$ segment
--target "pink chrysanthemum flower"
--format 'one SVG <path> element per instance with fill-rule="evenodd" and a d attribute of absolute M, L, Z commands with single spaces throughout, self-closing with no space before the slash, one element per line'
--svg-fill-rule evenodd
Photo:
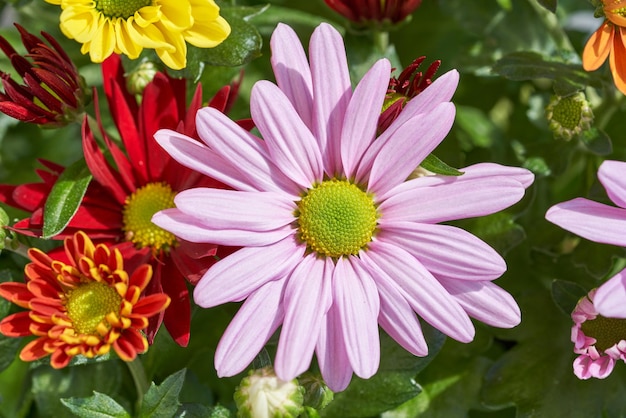
<path fill-rule="evenodd" d="M 582 198 L 576 198 L 553 206 L 546 213 L 547 220 L 575 234 L 595 242 L 626 247 L 626 179 L 624 175 L 626 168 L 625 162 L 607 160 L 602 163 L 598 171 L 598 178 L 606 190 L 609 198 L 619 207 L 610 206 Z M 626 270 L 623 270 L 598 288 L 594 301 L 595 308 L 603 316 L 613 318 L 626 318 Z"/>
<path fill-rule="evenodd" d="M 458 83 L 458 72 L 450 71 L 409 102 L 391 126 L 376 139 L 377 122 L 387 90 L 391 69 L 388 60 L 379 60 L 352 91 L 342 37 L 330 25 L 322 24 L 315 30 L 310 41 L 310 65 L 294 30 L 280 23 L 271 38 L 272 63 L 278 86 L 268 81 L 258 81 L 251 91 L 251 114 L 263 140 L 242 129 L 220 112 L 205 107 L 197 113 L 197 130 L 204 144 L 170 130 L 157 131 L 156 140 L 178 161 L 231 186 L 234 190 L 198 188 L 180 192 L 175 199 L 176 208 L 161 211 L 152 218 L 157 225 L 187 240 L 245 247 L 210 267 L 195 289 L 193 298 L 200 306 L 209 307 L 232 301 L 245 301 L 223 336 L 216 351 L 215 363 L 219 376 L 231 376 L 244 370 L 282 323 L 274 367 L 279 379 L 290 380 L 308 369 L 315 351 L 322 375 L 333 391 L 346 389 L 353 373 L 367 379 L 377 371 L 380 354 L 378 324 L 409 352 L 422 357 L 429 351 L 416 315 L 453 338 L 465 342 L 473 340 L 474 330 L 470 316 L 495 326 L 512 327 L 520 322 L 520 310 L 510 295 L 490 282 L 505 272 L 505 262 L 492 248 L 462 229 L 436 223 L 494 213 L 519 201 L 534 177 L 527 170 L 485 163 L 465 168 L 459 177 L 429 176 L 406 181 L 407 177 L 449 132 L 456 112 L 450 99 Z"/>
<path fill-rule="evenodd" d="M 580 355 L 574 360 L 573 367 L 575 375 L 580 379 L 588 379 L 592 377 L 602 379 L 607 377 L 613 370 L 616 360 L 626 361 L 626 321 L 622 319 L 608 318 L 599 315 L 594 305 L 595 294 L 601 289 L 594 289 L 585 297 L 580 300 L 572 314 L 573 324 L 571 338 L 575 345 L 574 352 Z"/>

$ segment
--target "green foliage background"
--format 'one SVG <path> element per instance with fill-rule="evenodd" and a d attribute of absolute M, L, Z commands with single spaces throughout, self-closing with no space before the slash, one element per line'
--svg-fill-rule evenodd
<path fill-rule="evenodd" d="M 248 117 L 249 90 L 256 80 L 271 78 L 268 43 L 271 32 L 279 20 L 295 28 L 305 44 L 318 22 L 330 22 L 343 32 L 355 83 L 374 60 L 386 55 L 399 70 L 421 55 L 443 61 L 439 74 L 456 67 L 462 75 L 454 100 L 458 113 L 453 130 L 434 154 L 454 168 L 485 161 L 529 168 L 537 176 L 522 202 L 501 213 L 480 219 L 455 222 L 495 247 L 507 260 L 508 270 L 496 283 L 514 295 L 522 310 L 522 325 L 505 331 L 477 323 L 476 341 L 462 345 L 432 330 L 429 334 L 431 353 L 426 359 L 415 358 L 384 336 L 381 369 L 369 382 L 354 378 L 352 385 L 321 412 L 321 416 L 407 418 L 430 417 L 626 417 L 625 383 L 626 367 L 620 363 L 606 380 L 580 381 L 572 374 L 571 311 L 578 298 L 626 266 L 625 249 L 581 240 L 546 221 L 543 215 L 552 204 L 580 196 L 609 203 L 595 173 L 603 159 L 626 160 L 626 104 L 613 85 L 607 66 L 591 74 L 581 70 L 580 53 L 588 36 L 602 23 L 593 17 L 593 6 L 585 0 L 434 0 L 425 0 L 407 22 L 390 32 L 388 46 L 378 47 L 371 32 L 352 28 L 320 0 L 221 1 L 236 36 L 217 52 L 191 49 L 189 67 L 179 74 L 203 83 L 205 100 L 245 68 L 245 77 L 232 118 Z M 139 407 L 130 371 L 121 360 L 112 359 L 75 365 L 59 372 L 42 361 L 27 365 L 15 357 L 25 342 L 0 336 L 0 417 L 129 416 L 227 416 L 234 411 L 233 392 L 242 376 L 218 380 L 212 363 L 216 343 L 238 306 L 233 304 L 207 310 L 194 308 L 190 346 L 180 349 L 163 330 L 141 362 L 152 385 Z M 19 122 L 0 114 L 0 183 L 19 184 L 36 180 L 37 157 L 68 165 L 81 159 L 80 132 L 76 124 L 52 131 Z M 33 32 L 45 29 L 63 43 L 90 85 L 101 87 L 100 68 L 79 53 L 79 45 L 63 38 L 58 29 L 58 7 L 36 0 L 0 1 L 4 20 L 0 32 L 17 48 L 20 44 L 16 30 L 6 23 L 16 20 Z M 543 111 L 554 92 L 564 95 L 579 90 L 586 90 L 596 116 L 593 134 L 566 142 L 553 137 Z M 0 281 L 21 280 L 24 259 L 5 250 L 0 256 Z M 0 318 L 16 309 L 0 299 Z M 2 55 L 0 69 L 9 73 L 12 67 Z M 55 244 L 46 241 L 29 242 L 44 248 Z M 6 209 L 12 219 L 25 214 Z"/>

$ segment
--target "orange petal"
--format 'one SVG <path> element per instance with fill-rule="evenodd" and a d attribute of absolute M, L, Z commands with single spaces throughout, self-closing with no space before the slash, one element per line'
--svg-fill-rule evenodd
<path fill-rule="evenodd" d="M 614 27 L 605 21 L 600 27 L 590 38 L 586 44 L 582 54 L 583 68 L 587 71 L 593 71 L 600 67 L 606 60 L 610 52 L 614 35 Z"/>
<path fill-rule="evenodd" d="M 135 358 L 137 354 L 145 352 L 147 350 L 148 346 L 147 340 L 137 331 L 133 329 L 128 329 L 112 344 L 119 357 L 126 361 L 131 361 Z"/>
<path fill-rule="evenodd" d="M 33 310 L 35 314 L 43 316 L 52 316 L 58 313 L 64 309 L 61 301 L 57 299 L 39 298 L 35 298 L 30 301 L 29 307 Z"/>
<path fill-rule="evenodd" d="M 73 356 L 65 352 L 65 350 L 58 349 L 52 354 L 50 363 L 54 369 L 59 369 L 67 366 Z"/>
<path fill-rule="evenodd" d="M 153 273 L 152 266 L 148 264 L 144 264 L 135 269 L 130 278 L 130 285 L 139 287 L 142 292 L 146 288 L 150 281 Z"/>
<path fill-rule="evenodd" d="M 30 317 L 28 312 L 18 312 L 20 313 L 13 314 L 6 317 L 0 322 L 0 333 L 8 337 L 21 337 L 31 335 L 30 326 L 33 322 Z"/>
<path fill-rule="evenodd" d="M 621 28 L 619 28 L 613 42 L 613 50 L 610 56 L 610 67 L 616 87 L 624 94 L 626 94 L 626 31 Z"/>
<path fill-rule="evenodd" d="M 17 305 L 23 308 L 28 308 L 28 301 L 32 300 L 33 295 L 28 289 L 27 285 L 23 283 L 15 282 L 5 282 L 0 284 L 0 297 L 4 298 Z"/>
<path fill-rule="evenodd" d="M 140 315 L 146 317 L 150 317 L 164 310 L 169 306 L 170 300 L 169 296 L 160 293 L 147 296 L 138 301 L 133 308 L 133 315 Z"/>
<path fill-rule="evenodd" d="M 27 344 L 22 350 L 20 354 L 20 359 L 23 361 L 33 361 L 41 358 L 46 356 L 51 353 L 45 349 L 46 341 L 48 340 L 45 336 L 32 341 Z"/>

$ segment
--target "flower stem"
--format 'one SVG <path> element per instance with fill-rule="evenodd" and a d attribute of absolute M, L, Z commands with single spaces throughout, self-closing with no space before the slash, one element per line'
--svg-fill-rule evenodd
<path fill-rule="evenodd" d="M 571 52 L 575 52 L 575 49 L 571 43 L 568 36 L 564 31 L 555 14 L 547 10 L 536 1 L 529 1 L 530 5 L 534 8 L 537 14 L 550 34 L 553 41 L 560 50 Z"/>
<path fill-rule="evenodd" d="M 374 44 L 376 48 L 381 54 L 385 55 L 387 50 L 389 46 L 389 33 L 386 31 L 381 31 L 375 30 L 373 32 Z"/>
<path fill-rule="evenodd" d="M 4 241 L 4 249 L 11 251 L 26 258 L 29 258 L 28 253 L 29 247 L 21 242 L 17 239 L 13 237 L 7 236 Z"/>
<path fill-rule="evenodd" d="M 148 391 L 149 387 L 149 383 L 142 363 L 139 357 L 137 357 L 132 361 L 126 363 L 132 376 L 135 386 L 137 394 L 136 407 L 136 411 L 138 412 L 141 410 L 144 394 Z"/>

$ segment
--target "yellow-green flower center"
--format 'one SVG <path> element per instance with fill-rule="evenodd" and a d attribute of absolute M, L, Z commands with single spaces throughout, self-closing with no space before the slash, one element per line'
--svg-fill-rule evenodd
<path fill-rule="evenodd" d="M 371 240 L 376 228 L 378 214 L 372 197 L 355 185 L 345 180 L 330 179 L 325 181 L 309 190 L 303 198 L 297 203 L 298 207 L 296 214 L 298 221 L 299 238 L 312 250 L 323 256 L 339 257 L 357 253 L 368 244 Z"/>
<path fill-rule="evenodd" d="M 598 315 L 595 319 L 586 321 L 581 324 L 581 328 L 586 336 L 596 339 L 595 347 L 601 352 L 611 347 L 622 340 L 626 340 L 626 319 L 608 318 Z"/>
<path fill-rule="evenodd" d="M 561 98 L 554 108 L 552 118 L 558 122 L 565 128 L 572 130 L 579 126 L 581 118 L 582 103 L 571 96 L 569 97 Z"/>
<path fill-rule="evenodd" d="M 152 5 L 152 0 L 95 0 L 95 8 L 105 16 L 111 18 L 119 18 L 126 19 L 134 15 L 134 13 L 144 7 Z"/>
<path fill-rule="evenodd" d="M 171 233 L 155 225 L 151 220 L 152 216 L 158 211 L 174 207 L 174 198 L 175 194 L 167 183 L 151 183 L 139 189 L 138 189 L 129 197 L 123 210 L 123 230 L 125 231 L 127 240 L 131 241 L 139 247 L 150 247 L 156 251 L 169 248 L 176 242 L 175 236 Z"/>
<path fill-rule="evenodd" d="M 78 287 L 70 291 L 67 296 L 67 300 L 65 305 L 67 313 L 73 324 L 74 328 L 78 334 L 96 334 L 98 325 L 104 320 L 106 315 L 113 312 L 119 314 L 122 300 L 121 296 L 117 293 L 116 289 L 103 283 L 97 282 L 92 282 Z"/>

